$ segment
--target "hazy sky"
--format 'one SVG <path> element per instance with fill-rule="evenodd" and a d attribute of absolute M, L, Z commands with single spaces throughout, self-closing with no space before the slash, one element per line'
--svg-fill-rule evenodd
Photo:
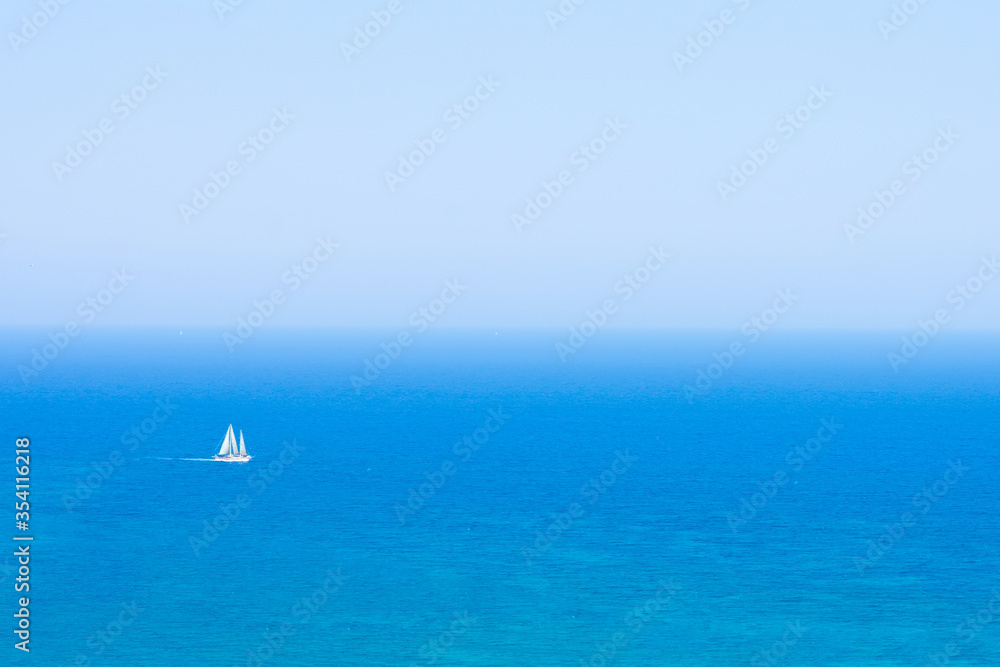
<path fill-rule="evenodd" d="M 611 297 L 618 301 L 613 327 L 735 327 L 772 303 L 779 288 L 799 296 L 783 327 L 909 328 L 948 304 L 948 293 L 1000 249 L 995 199 L 1000 131 L 997 122 L 1000 6 L 992 1 L 905 3 L 914 12 L 892 32 L 893 1 L 798 2 L 776 0 L 671 2 L 587 0 L 563 21 L 553 20 L 559 0 L 298 2 L 246 1 L 219 16 L 223 0 L 141 2 L 8 0 L 1 13 L 3 71 L 0 274 L 2 323 L 65 324 L 122 269 L 135 278 L 94 321 L 100 324 L 230 324 L 277 288 L 285 298 L 272 323 L 405 326 L 411 313 L 441 293 L 448 279 L 467 287 L 441 320 L 453 326 L 570 326 Z M 953 328 L 1000 326 L 1000 279 L 953 316 Z M 627 303 L 614 286 L 646 261 L 652 245 L 673 256 Z M 902 187 L 886 213 L 850 242 L 844 228 L 897 179 Z M 319 237 L 340 245 L 299 287 L 287 271 L 313 253 Z M 545 189 L 563 190 L 536 220 L 518 230 L 511 217 Z M 386 183 L 403 156 L 430 140 L 435 150 L 401 182 Z M 768 159 L 724 200 L 719 190 L 750 152 Z M 197 216 L 181 214 L 212 179 L 229 183 Z M 374 13 L 387 23 L 362 49 L 344 54 Z M 698 34 L 705 45 L 689 62 L 677 62 Z M 907 162 L 929 149 L 936 162 L 919 167 Z M 795 125 L 778 122 L 809 101 Z M 448 111 L 471 95 L 467 117 Z M 89 150 L 102 125 L 112 128 Z M 84 157 L 66 156 L 82 141 Z M 219 177 L 231 161 L 239 173 Z M 594 154 L 576 152 L 594 140 Z"/>

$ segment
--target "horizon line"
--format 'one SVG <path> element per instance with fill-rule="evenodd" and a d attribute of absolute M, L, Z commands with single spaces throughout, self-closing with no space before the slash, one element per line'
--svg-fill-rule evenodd
<path fill-rule="evenodd" d="M 915 327 L 834 327 L 812 326 L 786 326 L 767 331 L 766 334 L 779 333 L 889 333 L 913 331 Z M 128 324 L 90 324 L 80 328 L 81 333 L 85 330 L 99 330 L 103 331 L 127 329 L 170 330 L 224 330 L 232 328 L 232 324 Z M 442 325 L 427 328 L 429 333 L 434 331 L 469 332 L 491 332 L 566 331 L 572 327 L 564 325 L 506 326 L 486 325 Z M 265 330 L 313 330 L 366 331 L 407 330 L 407 326 L 382 324 L 337 325 L 331 324 L 275 324 L 258 328 Z M 739 330 L 739 326 L 675 326 L 671 327 L 655 326 L 610 326 L 600 332 L 654 332 L 669 333 L 700 332 L 729 332 Z M 63 328 L 67 323 L 18 323 L 14 324 L 0 324 L 0 330 L 15 330 Z M 958 326 L 946 328 L 950 332 L 973 333 L 1000 333 L 1000 327 L 987 327 Z"/>

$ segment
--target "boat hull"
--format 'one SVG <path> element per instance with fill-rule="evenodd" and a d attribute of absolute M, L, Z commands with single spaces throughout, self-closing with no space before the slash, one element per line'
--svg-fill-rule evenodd
<path fill-rule="evenodd" d="M 240 463 L 248 462 L 252 457 L 248 455 L 246 456 L 222 456 L 216 455 L 212 458 L 217 461 L 231 462 L 235 462 Z"/>

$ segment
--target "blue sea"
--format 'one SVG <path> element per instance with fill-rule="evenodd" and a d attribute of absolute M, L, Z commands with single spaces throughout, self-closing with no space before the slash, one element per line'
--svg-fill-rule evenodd
<path fill-rule="evenodd" d="M 944 331 L 894 372 L 885 355 L 900 348 L 900 333 L 768 333 L 732 361 L 722 354 L 741 334 L 730 332 L 600 332 L 562 362 L 555 349 L 566 331 L 428 331 L 403 350 L 390 346 L 396 331 L 264 328 L 230 352 L 217 329 L 95 329 L 82 332 L 34 374 L 19 372 L 48 341 L 49 329 L 7 329 L 2 332 L 0 422 L 11 464 L 17 437 L 30 437 L 30 593 L 15 593 L 14 465 L 7 465 L 6 549 L 0 556 L 6 665 L 256 666 L 261 665 L 801 666 L 1000 665 L 1000 498 L 998 441 L 1000 376 L 995 337 Z M 253 459 L 244 465 L 210 461 L 230 423 L 243 434 Z M 30 654 L 15 650 L 14 613 L 21 595 L 30 595 Z"/>

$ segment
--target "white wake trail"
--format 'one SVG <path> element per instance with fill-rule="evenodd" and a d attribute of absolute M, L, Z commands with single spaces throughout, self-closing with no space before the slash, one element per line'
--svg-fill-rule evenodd
<path fill-rule="evenodd" d="M 165 460 L 188 461 L 215 461 L 215 459 L 207 458 L 184 458 L 162 457 L 140 457 L 147 460 Z"/>

